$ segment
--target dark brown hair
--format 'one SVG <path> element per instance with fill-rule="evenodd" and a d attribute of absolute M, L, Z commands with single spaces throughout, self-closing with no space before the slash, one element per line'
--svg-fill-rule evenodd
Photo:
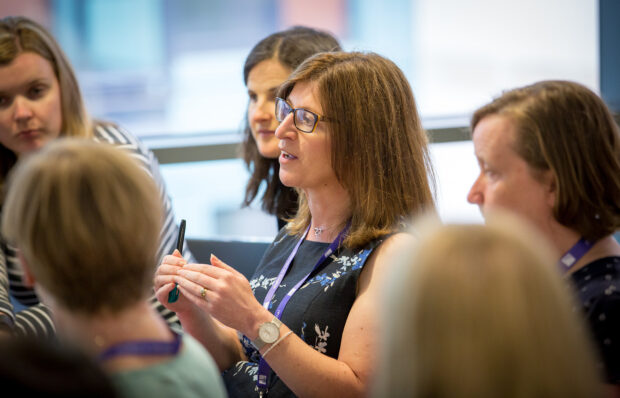
<path fill-rule="evenodd" d="M 495 114 L 506 117 L 515 124 L 517 133 L 514 150 L 532 167 L 534 178 L 542 171 L 550 170 L 555 178 L 557 193 L 553 211 L 555 219 L 561 224 L 578 232 L 587 239 L 595 240 L 613 233 L 620 227 L 620 131 L 609 110 L 601 98 L 583 85 L 567 81 L 542 81 L 535 84 L 511 90 L 475 112 L 471 124 L 472 130 L 486 116 Z"/>
<path fill-rule="evenodd" d="M 250 71 L 260 62 L 271 59 L 277 60 L 284 66 L 293 70 L 307 58 L 319 52 L 338 51 L 342 48 L 335 37 L 326 32 L 306 27 L 297 26 L 270 35 L 260 41 L 251 51 L 246 59 L 244 67 L 244 82 L 246 86 Z M 284 186 L 279 179 L 279 164 L 278 159 L 271 159 L 263 157 L 259 152 L 246 116 L 242 153 L 244 161 L 251 173 L 246 189 L 243 205 L 247 206 L 255 199 L 262 184 L 266 184 L 265 190 L 261 200 L 263 210 L 275 215 L 281 219 L 292 217 L 297 209 L 297 194 L 294 189 Z"/>
<path fill-rule="evenodd" d="M 331 163 L 336 176 L 349 195 L 351 203 L 351 228 L 344 244 L 348 247 L 359 247 L 376 238 L 394 232 L 401 221 L 420 211 L 434 209 L 432 187 L 434 182 L 426 135 L 421 124 L 413 94 L 406 78 L 400 69 L 391 61 L 376 54 L 351 52 L 317 54 L 305 61 L 279 89 L 278 96 L 286 99 L 297 83 L 308 82 L 315 84 L 321 106 L 326 117 L 334 120 L 328 127 L 331 146 Z M 311 216 L 305 196 L 302 191 L 298 213 L 290 225 L 290 233 L 300 234 L 309 224 Z"/>

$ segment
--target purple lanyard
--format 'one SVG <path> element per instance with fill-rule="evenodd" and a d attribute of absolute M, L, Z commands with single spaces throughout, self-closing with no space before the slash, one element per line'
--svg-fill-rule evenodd
<path fill-rule="evenodd" d="M 583 257 L 591 248 L 596 242 L 591 242 L 582 237 L 577 243 L 576 243 L 562 256 L 558 262 L 559 267 L 566 273 L 573 267 L 575 263 Z"/>
<path fill-rule="evenodd" d="M 131 355 L 145 356 L 166 355 L 176 355 L 180 349 L 181 341 L 181 335 L 174 332 L 174 340 L 171 342 L 167 342 L 146 340 L 130 341 L 114 345 L 108 348 L 98 356 L 98 360 L 102 362 L 118 356 Z"/>
<path fill-rule="evenodd" d="M 285 307 L 295 292 L 299 289 L 312 273 L 320 267 L 322 263 L 338 249 L 346 237 L 351 224 L 350 220 L 344 228 L 321 256 L 310 272 L 309 272 L 298 282 L 293 286 L 279 304 L 274 314 L 280 320 Z M 281 283 L 301 245 L 309 232 L 310 224 L 303 235 L 298 241 L 283 266 L 274 282 L 270 288 L 263 302 L 263 306 L 268 309 L 269 304 L 273 298 L 277 289 Z M 256 384 L 260 397 L 266 396 L 267 390 L 267 377 L 271 370 L 267 362 L 261 357 L 259 362 L 259 366 Z"/>

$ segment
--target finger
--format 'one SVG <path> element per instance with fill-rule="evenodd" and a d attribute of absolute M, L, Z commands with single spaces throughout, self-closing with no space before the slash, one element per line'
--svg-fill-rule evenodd
<path fill-rule="evenodd" d="M 166 283 L 158 288 L 157 290 L 156 288 L 155 294 L 158 300 L 161 302 L 161 300 L 168 297 L 168 294 L 172 291 L 175 286 L 175 283 Z"/>
<path fill-rule="evenodd" d="M 193 295 L 200 296 L 200 292 L 203 287 L 208 289 L 208 286 L 207 286 L 201 282 L 197 282 L 191 279 L 184 276 L 185 275 L 180 275 L 176 277 L 175 276 L 174 280 L 178 285 L 183 287 Z"/>
<path fill-rule="evenodd" d="M 153 284 L 156 290 L 157 289 L 158 289 L 165 285 L 170 283 L 174 283 L 175 274 L 170 274 L 172 275 L 156 275 L 153 280 Z"/>
<path fill-rule="evenodd" d="M 162 285 L 158 290 L 157 288 L 157 294 L 161 293 L 165 293 L 166 294 L 173 290 L 174 287 L 176 286 L 174 282 L 170 282 L 172 283 L 167 283 Z"/>
<path fill-rule="evenodd" d="M 183 257 L 182 256 L 172 255 L 165 255 L 162 261 L 162 264 L 167 264 L 171 265 L 182 266 L 187 263 Z M 175 252 L 177 252 L 178 254 L 178 252 L 175 248 Z"/>
<path fill-rule="evenodd" d="M 175 249 L 172 254 L 172 256 L 183 258 L 183 257 L 179 250 L 177 249 Z"/>
<path fill-rule="evenodd" d="M 186 269 L 182 269 L 178 271 L 177 275 L 183 279 L 190 281 L 201 288 L 205 287 L 208 289 L 214 289 L 214 283 L 215 279 L 204 274 L 200 272 L 187 270 Z"/>
<path fill-rule="evenodd" d="M 184 297 L 195 305 L 205 307 L 203 306 L 208 305 L 208 295 L 206 301 L 200 294 L 198 295 L 194 295 L 193 292 L 180 285 L 178 287 L 181 293 Z"/>
<path fill-rule="evenodd" d="M 185 270 L 194 271 L 202 273 L 216 279 L 222 278 L 222 277 L 230 272 L 224 269 L 216 267 L 212 265 L 198 264 L 194 264 L 192 263 L 184 265 L 182 269 Z"/>
<path fill-rule="evenodd" d="M 228 270 L 229 271 L 235 273 L 237 272 L 234 268 L 228 265 L 222 261 L 213 254 L 211 254 L 210 259 L 211 264 L 222 269 Z"/>
<path fill-rule="evenodd" d="M 155 276 L 162 276 L 173 275 L 171 276 L 177 275 L 178 270 L 183 269 L 180 267 L 172 265 L 162 264 L 157 269 L 155 273 Z"/>

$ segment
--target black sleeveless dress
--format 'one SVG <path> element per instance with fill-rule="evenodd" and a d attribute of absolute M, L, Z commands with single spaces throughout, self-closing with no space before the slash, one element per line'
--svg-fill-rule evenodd
<path fill-rule="evenodd" d="M 378 239 L 357 250 L 341 249 L 330 256 L 308 279 L 292 297 L 283 311 L 281 320 L 286 325 L 305 342 L 319 352 L 334 358 L 338 356 L 343 331 L 348 315 L 356 297 L 358 279 L 367 260 L 372 252 L 383 240 Z M 297 242 L 298 237 L 288 235 L 283 228 L 269 247 L 250 281 L 251 286 L 258 301 L 262 303 L 269 289 L 276 279 L 281 269 Z M 222 373 L 229 397 L 246 397 L 259 396 L 255 389 L 260 355 L 245 336 L 239 336 L 249 361 L 240 361 Z M 269 310 L 273 313 L 286 293 L 311 270 L 329 245 L 328 243 L 306 241 L 301 244 L 300 248 L 269 306 Z M 295 397 L 293 393 L 272 370 L 269 380 L 269 397 Z"/>

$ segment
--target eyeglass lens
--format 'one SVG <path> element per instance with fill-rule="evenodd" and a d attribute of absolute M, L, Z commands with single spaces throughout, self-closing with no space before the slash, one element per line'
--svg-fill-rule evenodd
<path fill-rule="evenodd" d="M 318 120 L 318 116 L 313 113 L 302 108 L 294 109 L 294 123 L 297 128 L 303 132 L 309 133 L 313 131 Z M 280 98 L 277 98 L 276 103 L 276 118 L 279 122 L 283 121 L 286 117 L 293 109 L 287 102 Z"/>

